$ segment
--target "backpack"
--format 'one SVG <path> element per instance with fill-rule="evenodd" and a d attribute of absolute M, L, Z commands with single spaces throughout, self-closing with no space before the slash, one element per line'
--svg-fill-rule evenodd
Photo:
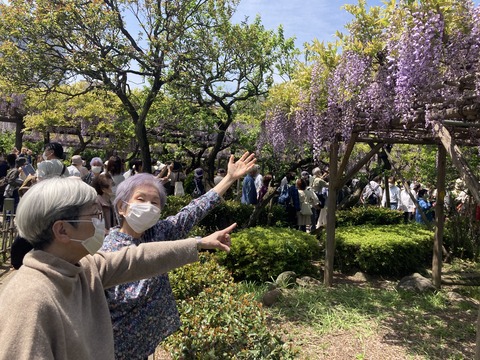
<path fill-rule="evenodd" d="M 288 190 L 288 184 L 287 184 L 282 187 L 280 195 L 278 198 L 278 204 L 283 205 L 287 205 L 290 201 L 290 193 Z"/>
<path fill-rule="evenodd" d="M 368 183 L 368 187 L 370 188 L 371 192 L 367 199 L 367 203 L 371 205 L 375 205 L 379 204 L 379 197 L 376 191 L 379 187 L 378 184 L 375 188 L 375 190 L 372 186 L 371 183 Z"/>
<path fill-rule="evenodd" d="M 315 192 L 316 195 L 319 201 L 319 206 L 320 208 L 324 208 L 326 203 L 326 199 L 325 195 L 321 193 Z"/>
<path fill-rule="evenodd" d="M 372 195 L 371 193 L 367 200 L 368 204 L 373 205 L 377 205 L 378 203 L 378 195 L 374 192 L 372 192 Z"/>

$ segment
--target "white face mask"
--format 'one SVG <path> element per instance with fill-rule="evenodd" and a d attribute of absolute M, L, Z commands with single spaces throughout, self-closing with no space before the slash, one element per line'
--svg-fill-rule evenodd
<path fill-rule="evenodd" d="M 48 157 L 45 151 L 42 155 L 43 160 L 46 160 L 44 161 L 48 160 Z"/>
<path fill-rule="evenodd" d="M 97 218 L 91 218 L 91 220 L 70 220 L 67 222 L 92 222 L 94 226 L 95 230 L 94 235 L 86 239 L 82 240 L 74 239 L 69 239 L 76 242 L 81 242 L 87 251 L 92 255 L 96 253 L 102 246 L 104 241 L 105 233 L 105 226 L 104 221 Z"/>
<path fill-rule="evenodd" d="M 158 222 L 161 213 L 158 207 L 150 203 L 135 203 L 129 204 L 128 202 L 129 208 L 128 213 L 124 217 L 128 224 L 136 233 L 141 234 L 145 231 L 150 228 Z"/>
<path fill-rule="evenodd" d="M 97 174 L 101 172 L 102 168 L 101 166 L 92 166 L 91 168 L 93 173 L 97 173 Z"/>

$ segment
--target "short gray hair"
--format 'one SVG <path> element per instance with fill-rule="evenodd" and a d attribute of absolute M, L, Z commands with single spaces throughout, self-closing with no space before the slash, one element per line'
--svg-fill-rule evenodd
<path fill-rule="evenodd" d="M 160 209 L 164 208 L 166 203 L 167 197 L 165 189 L 163 185 L 156 177 L 151 174 L 147 173 L 139 173 L 129 177 L 125 180 L 121 182 L 118 186 L 116 190 L 116 197 L 113 203 L 115 211 L 119 218 L 122 223 L 122 217 L 119 213 L 119 209 L 125 209 L 129 200 L 131 198 L 137 187 L 141 186 L 148 185 L 152 186 L 157 189 L 160 200 Z"/>
<path fill-rule="evenodd" d="M 312 170 L 312 175 L 317 176 L 315 175 L 320 175 L 321 173 L 321 171 L 319 167 L 317 167 Z"/>
<path fill-rule="evenodd" d="M 18 229 L 19 235 L 31 243 L 35 249 L 42 249 L 53 240 L 52 226 L 55 221 L 60 220 L 72 220 L 77 219 L 83 207 L 87 205 L 95 202 L 97 195 L 95 189 L 79 179 L 58 177 L 39 182 L 30 188 L 21 199 L 18 206 L 16 214 L 15 223 Z"/>

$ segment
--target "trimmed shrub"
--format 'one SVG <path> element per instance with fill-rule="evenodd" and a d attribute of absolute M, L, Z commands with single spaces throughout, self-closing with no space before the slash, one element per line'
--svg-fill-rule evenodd
<path fill-rule="evenodd" d="M 245 294 L 233 280 L 229 273 L 214 260 L 214 256 L 209 253 L 201 253 L 201 262 L 183 267 L 172 272 L 170 276 L 173 290 L 176 296 L 182 323 L 181 329 L 166 339 L 164 346 L 174 359 L 293 359 L 295 354 L 279 338 L 268 331 L 262 306 L 256 301 L 251 294 Z"/>
<path fill-rule="evenodd" d="M 403 221 L 403 212 L 375 206 L 359 206 L 346 210 L 340 210 L 336 212 L 336 225 L 340 227 L 343 226 L 349 226 L 369 224 L 376 225 L 388 225 L 401 224 Z"/>
<path fill-rule="evenodd" d="M 301 231 L 285 228 L 266 228 L 256 227 L 242 230 L 232 235 L 232 244 L 230 253 L 218 253 L 219 262 L 230 270 L 235 280 L 246 280 L 263 282 L 270 280 L 286 270 L 293 271 L 299 275 L 310 274 L 315 274 L 315 269 L 312 264 L 311 260 L 318 260 L 320 256 L 320 248 L 318 242 L 314 236 Z"/>
<path fill-rule="evenodd" d="M 199 224 L 192 232 L 199 235 L 205 235 L 226 227 L 236 222 L 240 228 L 246 225 L 254 209 L 253 205 L 242 204 L 238 201 L 229 200 L 223 202 L 213 209 Z M 259 217 L 259 225 L 265 226 L 269 224 L 269 218 L 272 226 L 286 226 L 286 213 L 284 207 L 274 204 L 271 208 L 267 206 Z M 169 196 L 167 203 L 162 212 L 162 218 L 177 214 L 183 207 L 189 204 L 192 199 L 190 195 L 186 195 L 181 197 L 175 196 Z"/>
<path fill-rule="evenodd" d="M 370 274 L 378 274 L 388 276 L 403 276 L 422 269 L 427 263 L 431 261 L 433 249 L 433 232 L 417 224 L 403 224 L 401 225 L 379 226 L 364 225 L 366 226 L 346 227 L 337 229 L 336 234 L 337 247 L 336 245 L 335 263 L 337 267 L 346 272 L 356 268 Z"/>

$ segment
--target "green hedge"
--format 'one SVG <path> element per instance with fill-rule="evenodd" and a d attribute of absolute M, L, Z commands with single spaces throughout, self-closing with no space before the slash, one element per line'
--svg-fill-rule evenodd
<path fill-rule="evenodd" d="M 269 332 L 266 324 L 265 315 L 261 305 L 254 298 L 252 294 L 245 294 L 234 281 L 226 269 L 218 265 L 213 255 L 209 253 L 201 253 L 200 262 L 177 269 L 169 274 L 173 291 L 176 297 L 182 323 L 181 329 L 166 339 L 164 346 L 174 359 L 294 359 L 294 354 L 290 348 L 281 341 L 279 337 Z"/>
<path fill-rule="evenodd" d="M 307 274 L 315 274 L 315 269 L 312 264 L 312 260 L 318 260 L 320 256 L 320 248 L 318 242 L 314 236 L 303 232 L 286 228 L 256 227 L 242 230 L 232 234 L 232 244 L 230 253 L 218 253 L 219 262 L 230 270 L 235 280 L 247 280 L 265 282 L 277 277 L 281 273 L 285 271 L 295 271 L 298 275 Z"/>
<path fill-rule="evenodd" d="M 250 217 L 254 210 L 254 206 L 250 205 L 242 204 L 238 201 L 229 200 L 223 202 L 217 206 L 201 221 L 196 229 L 192 233 L 200 235 L 205 235 L 226 227 L 236 222 L 239 228 L 245 227 L 248 222 Z M 257 225 L 266 226 L 269 224 L 269 219 L 271 219 L 270 225 L 280 227 L 286 226 L 286 213 L 284 207 L 274 204 L 271 208 L 267 206 L 261 214 Z M 169 196 L 165 207 L 162 212 L 162 218 L 177 214 L 183 207 L 189 204 L 192 199 L 188 194 L 182 197 L 174 196 Z"/>
<path fill-rule="evenodd" d="M 369 224 L 376 225 L 386 225 L 401 224 L 403 221 L 403 212 L 375 206 L 357 206 L 347 210 L 340 210 L 336 212 L 336 225 L 339 227 Z"/>
<path fill-rule="evenodd" d="M 336 232 L 336 248 L 335 261 L 336 267 L 343 271 L 347 272 L 353 269 L 358 269 L 370 274 L 379 274 L 387 276 L 401 276 L 408 275 L 423 268 L 431 263 L 433 248 L 433 233 L 418 224 L 404 224 L 400 225 L 370 226 L 372 225 L 338 228 Z"/>

